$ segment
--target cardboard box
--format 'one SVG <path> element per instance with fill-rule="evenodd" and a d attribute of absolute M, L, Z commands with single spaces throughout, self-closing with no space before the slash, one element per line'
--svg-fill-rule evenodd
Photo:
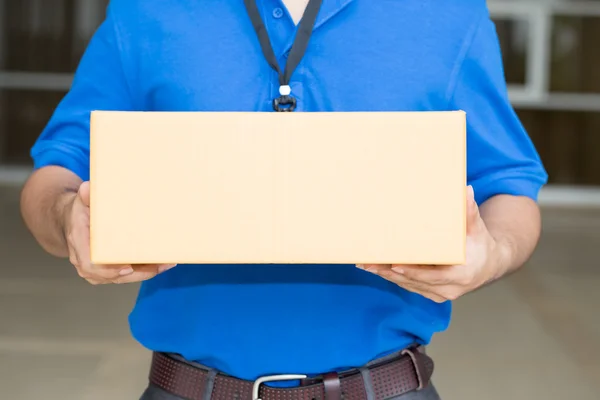
<path fill-rule="evenodd" d="M 94 263 L 112 264 L 167 263 L 351 263 L 461 264 L 465 261 L 466 229 L 466 114 L 457 112 L 358 112 L 354 113 L 196 112 L 92 112 L 91 123 L 91 255 Z"/>

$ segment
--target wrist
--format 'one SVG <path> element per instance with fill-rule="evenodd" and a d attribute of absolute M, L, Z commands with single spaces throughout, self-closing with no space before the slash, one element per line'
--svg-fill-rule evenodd
<path fill-rule="evenodd" d="M 508 241 L 504 240 L 493 239 L 494 244 L 493 245 L 492 256 L 494 267 L 493 269 L 495 272 L 494 280 L 502 278 L 503 276 L 512 272 L 513 268 L 513 247 Z"/>
<path fill-rule="evenodd" d="M 67 240 L 68 228 L 70 224 L 70 219 L 73 206 L 78 193 L 73 191 L 69 191 L 59 195 L 55 203 L 55 217 L 62 241 L 66 244 Z"/>

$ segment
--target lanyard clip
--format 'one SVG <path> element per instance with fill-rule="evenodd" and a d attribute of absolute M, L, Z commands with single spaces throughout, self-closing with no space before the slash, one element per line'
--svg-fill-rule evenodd
<path fill-rule="evenodd" d="M 296 99 L 289 95 L 285 95 L 274 99 L 273 102 L 273 107 L 275 111 L 280 112 L 291 112 L 295 110 L 296 106 Z"/>
<path fill-rule="evenodd" d="M 273 107 L 275 111 L 280 112 L 291 112 L 295 110 L 296 106 L 296 100 L 291 94 L 291 89 L 289 85 L 283 85 L 279 87 L 280 97 L 273 99 Z"/>

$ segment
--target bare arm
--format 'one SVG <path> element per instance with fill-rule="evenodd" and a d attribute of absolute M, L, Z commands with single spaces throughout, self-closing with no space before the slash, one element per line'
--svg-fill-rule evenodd
<path fill-rule="evenodd" d="M 521 196 L 498 195 L 491 198 L 480 206 L 481 217 L 491 235 L 499 248 L 498 253 L 501 258 L 499 262 L 498 278 L 515 271 L 525 264 L 533 253 L 539 241 L 541 230 L 541 217 L 539 208 L 536 202 L 529 198 Z"/>
<path fill-rule="evenodd" d="M 23 188 L 21 199 L 21 211 L 25 224 L 44 250 L 53 255 L 69 259 L 81 277 L 93 284 L 127 283 L 147 280 L 171 268 L 175 265 L 99 265 L 91 263 L 90 248 L 90 186 L 88 181 L 89 171 L 89 137 L 90 111 L 95 110 L 114 110 L 129 111 L 138 110 L 131 96 L 128 71 L 123 62 L 117 29 L 121 2 L 112 2 L 107 9 L 106 18 L 96 31 L 80 61 L 72 87 L 59 104 L 31 151 L 36 169 Z"/>
<path fill-rule="evenodd" d="M 360 267 L 391 281 L 408 290 L 420 294 L 437 302 L 453 300 L 497 280 L 521 267 L 531 256 L 539 240 L 541 227 L 539 206 L 531 199 L 523 196 L 501 195 L 493 196 L 478 207 L 475 201 L 473 191 L 469 190 L 467 209 L 467 262 L 463 265 L 438 266 L 420 265 L 368 265 Z"/>
<path fill-rule="evenodd" d="M 78 189 L 82 181 L 76 174 L 64 168 L 55 166 L 48 166 L 35 171 L 26 182 L 21 194 L 21 211 L 25 224 L 42 247 L 51 254 L 58 257 L 68 257 L 69 253 L 65 235 L 65 219 L 68 208 L 77 194 Z"/>

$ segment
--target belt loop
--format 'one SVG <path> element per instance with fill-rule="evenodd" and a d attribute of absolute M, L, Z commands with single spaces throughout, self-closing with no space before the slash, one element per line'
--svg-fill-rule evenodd
<path fill-rule="evenodd" d="M 342 395 L 341 384 L 339 376 L 337 372 L 332 372 L 324 375 L 323 377 L 325 396 L 325 400 L 342 400 Z"/>
<path fill-rule="evenodd" d="M 207 372 L 206 379 L 205 388 L 203 396 L 203 400 L 211 400 L 216 374 L 217 376 L 217 371 L 213 369 L 211 369 Z"/>
<path fill-rule="evenodd" d="M 373 386 L 372 380 L 371 376 L 370 371 L 367 367 L 364 367 L 359 369 L 360 372 L 363 380 L 365 393 L 366 395 L 367 400 L 375 400 L 375 396 Z"/>
<path fill-rule="evenodd" d="M 413 364 L 416 374 L 418 382 L 418 388 L 415 390 L 419 391 L 428 386 L 431 376 L 427 369 L 425 362 L 428 357 L 422 353 L 417 349 L 413 347 L 402 350 L 401 354 L 409 356 Z"/>

